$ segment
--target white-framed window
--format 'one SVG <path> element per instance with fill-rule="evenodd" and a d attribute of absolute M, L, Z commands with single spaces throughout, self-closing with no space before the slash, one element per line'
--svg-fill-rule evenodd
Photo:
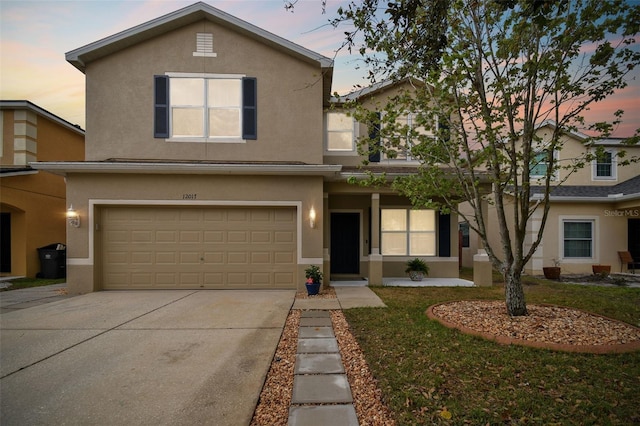
<path fill-rule="evenodd" d="M 391 147 L 390 138 L 385 136 L 385 127 L 383 122 L 381 129 L 381 136 L 382 144 L 387 147 L 386 152 L 383 153 L 383 159 L 388 160 L 413 161 L 414 159 L 411 155 L 411 149 L 417 142 L 412 140 L 411 135 L 414 132 L 420 135 L 435 137 L 433 132 L 418 124 L 418 117 L 419 113 L 411 112 L 398 115 L 396 121 L 396 125 L 401 129 L 406 129 L 406 134 L 401 136 L 398 141 L 397 147 Z M 434 127 L 437 128 L 437 119 Z"/>
<path fill-rule="evenodd" d="M 595 220 L 591 219 L 562 219 L 562 251 L 564 259 L 591 259 L 595 258 L 594 248 L 595 224 Z"/>
<path fill-rule="evenodd" d="M 345 112 L 333 111 L 325 112 L 324 118 L 325 130 L 325 151 L 332 153 L 355 153 L 356 149 L 355 140 L 357 136 L 356 128 L 357 122 Z"/>
<path fill-rule="evenodd" d="M 436 214 L 435 210 L 418 210 L 407 208 L 383 208 L 381 211 L 381 254 L 386 255 L 409 256 L 436 256 Z"/>
<path fill-rule="evenodd" d="M 188 138 L 229 139 L 241 139 L 241 108 L 242 100 L 241 79 L 237 78 L 171 78 L 170 85 L 170 139 Z"/>
<path fill-rule="evenodd" d="M 257 139 L 257 79 L 236 75 L 199 74 L 181 73 L 168 73 L 161 76 L 154 76 L 154 136 L 172 141 L 203 142 L 241 142 L 246 139 Z"/>
<path fill-rule="evenodd" d="M 598 154 L 594 160 L 592 160 L 592 180 L 617 180 L 617 154 L 615 150 L 611 149 L 607 149 Z"/>

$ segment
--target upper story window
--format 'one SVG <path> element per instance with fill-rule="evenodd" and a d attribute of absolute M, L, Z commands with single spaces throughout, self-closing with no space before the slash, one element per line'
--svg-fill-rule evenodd
<path fill-rule="evenodd" d="M 384 135 L 385 131 L 384 124 L 381 129 L 382 142 L 386 148 L 386 152 L 383 153 L 383 158 L 389 160 L 394 160 L 411 161 L 415 159 L 411 156 L 411 148 L 420 142 L 413 139 L 413 135 L 428 136 L 435 137 L 434 133 L 428 130 L 423 126 L 418 123 L 418 119 L 419 113 L 409 112 L 398 116 L 393 126 L 387 126 L 387 131 L 399 131 L 402 133 L 397 140 L 391 143 L 391 138 Z M 389 128 L 397 126 L 397 130 Z"/>
<path fill-rule="evenodd" d="M 165 138 L 177 141 L 210 142 L 240 142 L 244 139 L 257 139 L 257 102 L 256 79 L 230 75 L 184 74 L 170 74 L 155 77 L 155 102 L 154 131 L 155 137 Z"/>
<path fill-rule="evenodd" d="M 596 157 L 592 162 L 592 180 L 613 180 L 617 179 L 617 170 L 616 166 L 617 164 L 615 151 L 611 150 L 605 150 L 597 155 Z"/>
<path fill-rule="evenodd" d="M 436 215 L 434 210 L 420 210 L 400 208 L 381 209 L 381 251 L 383 255 L 426 256 L 436 256 Z"/>
<path fill-rule="evenodd" d="M 347 113 L 341 112 L 325 112 L 325 147 L 327 152 L 334 153 L 354 153 L 356 149 L 355 144 L 356 131 L 355 130 L 356 122 Z"/>
<path fill-rule="evenodd" d="M 546 177 L 547 171 L 549 166 L 548 157 L 548 152 L 549 151 L 545 150 L 535 152 L 532 159 L 530 163 L 530 178 L 535 179 L 542 179 Z M 556 173 L 551 174 L 551 181 L 556 179 Z M 553 156 L 554 159 L 557 159 L 557 153 L 558 152 L 554 151 Z"/>

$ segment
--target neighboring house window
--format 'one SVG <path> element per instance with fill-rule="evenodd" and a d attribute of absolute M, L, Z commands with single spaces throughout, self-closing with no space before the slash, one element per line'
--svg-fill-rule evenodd
<path fill-rule="evenodd" d="M 399 208 L 381 209 L 381 250 L 383 255 L 436 256 L 436 212 L 433 210 L 419 210 Z"/>
<path fill-rule="evenodd" d="M 461 234 L 461 238 L 462 248 L 466 248 L 470 247 L 469 230 L 469 223 L 467 222 L 462 222 L 460 223 L 459 224 L 459 229 Z"/>
<path fill-rule="evenodd" d="M 415 132 L 420 135 L 434 136 L 433 132 L 429 131 L 423 127 L 417 124 L 418 113 L 409 112 L 409 113 L 399 115 L 396 120 L 397 126 L 401 129 L 406 131 L 406 135 L 400 135 L 397 141 L 397 146 L 392 146 L 388 136 L 384 137 L 384 123 L 381 130 L 382 138 L 382 142 L 387 148 L 383 156 L 384 159 L 393 160 L 398 160 L 411 161 L 415 159 L 411 156 L 411 149 L 415 144 L 411 137 L 412 132 Z"/>
<path fill-rule="evenodd" d="M 536 178 L 545 178 L 546 176 L 549 165 L 547 159 L 548 161 L 548 153 L 545 149 L 545 151 L 538 151 L 533 154 L 533 158 L 530 164 L 530 177 L 535 179 Z M 555 173 L 550 176 L 552 180 L 556 178 Z M 557 159 L 557 154 L 554 150 L 554 159 Z"/>
<path fill-rule="evenodd" d="M 155 137 L 169 138 L 174 140 L 223 142 L 257 138 L 256 79 L 231 76 L 177 74 L 155 77 L 155 127 L 154 131 Z"/>
<path fill-rule="evenodd" d="M 594 180 L 612 180 L 617 178 L 616 167 L 616 153 L 611 150 L 607 150 L 602 152 L 596 156 L 592 163 L 593 167 L 593 171 L 592 175 Z"/>
<path fill-rule="evenodd" d="M 563 258 L 593 258 L 593 249 L 594 243 L 593 239 L 594 231 L 594 220 L 563 220 Z"/>
<path fill-rule="evenodd" d="M 325 136 L 326 140 L 326 150 L 330 152 L 355 152 L 355 122 L 347 113 L 341 112 L 327 112 L 325 115 L 325 128 L 326 132 Z"/>

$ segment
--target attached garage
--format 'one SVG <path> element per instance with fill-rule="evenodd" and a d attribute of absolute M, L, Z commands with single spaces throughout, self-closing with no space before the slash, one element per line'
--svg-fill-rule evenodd
<path fill-rule="evenodd" d="M 296 288 L 297 252 L 297 216 L 295 207 L 244 207 L 214 206 L 210 207 L 142 206 L 108 206 L 101 209 L 99 224 L 102 289 L 217 289 Z"/>

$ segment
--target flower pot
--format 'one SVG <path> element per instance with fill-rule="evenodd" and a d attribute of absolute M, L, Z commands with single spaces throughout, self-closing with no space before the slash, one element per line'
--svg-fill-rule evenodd
<path fill-rule="evenodd" d="M 320 289 L 321 283 L 316 283 L 308 284 L 309 283 L 305 284 L 307 289 L 308 295 L 316 295 L 318 294 Z"/>
<path fill-rule="evenodd" d="M 412 281 L 422 281 L 424 277 L 424 273 L 421 271 L 409 271 L 409 276 Z"/>
<path fill-rule="evenodd" d="M 543 267 L 543 271 L 545 278 L 554 280 L 558 280 L 560 276 L 561 271 L 561 267 Z"/>
<path fill-rule="evenodd" d="M 607 276 L 610 274 L 611 269 L 611 265 L 592 265 L 592 270 L 594 275 L 598 275 Z"/>

